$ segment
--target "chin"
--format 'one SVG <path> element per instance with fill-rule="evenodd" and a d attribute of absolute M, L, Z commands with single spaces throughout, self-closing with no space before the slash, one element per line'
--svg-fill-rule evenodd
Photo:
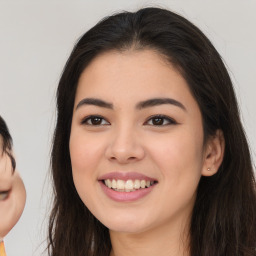
<path fill-rule="evenodd" d="M 137 234 L 142 232 L 146 230 L 136 224 L 133 225 L 129 225 L 125 224 L 127 225 L 121 224 L 123 225 L 111 225 L 109 228 L 110 231 L 112 231 L 120 233 L 127 233 L 134 234 L 138 233 Z"/>
<path fill-rule="evenodd" d="M 127 215 L 125 216 L 121 215 L 117 216 L 113 215 L 108 218 L 109 219 L 104 218 L 101 222 L 111 231 L 123 233 L 140 233 L 148 229 L 149 227 L 146 222 L 144 217 L 135 216 Z"/>

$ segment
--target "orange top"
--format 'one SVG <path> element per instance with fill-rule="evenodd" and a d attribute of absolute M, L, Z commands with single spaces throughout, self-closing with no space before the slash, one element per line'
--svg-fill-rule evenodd
<path fill-rule="evenodd" d="M 2 240 L 0 243 L 0 256 L 6 256 L 5 247 L 4 248 L 4 243 Z"/>

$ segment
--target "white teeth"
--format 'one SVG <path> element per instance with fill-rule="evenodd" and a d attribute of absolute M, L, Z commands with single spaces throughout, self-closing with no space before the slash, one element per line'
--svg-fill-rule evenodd
<path fill-rule="evenodd" d="M 107 183 L 107 185 L 110 189 L 112 185 L 112 184 L 110 180 L 108 178 Z"/>
<path fill-rule="evenodd" d="M 134 188 L 137 189 L 141 188 L 140 187 L 140 181 L 139 180 L 135 180 L 134 184 Z"/>
<path fill-rule="evenodd" d="M 131 180 L 127 180 L 125 184 L 125 189 L 129 190 L 133 189 L 133 181 Z"/>
<path fill-rule="evenodd" d="M 147 187 L 147 188 L 154 184 L 154 181 L 138 180 L 139 179 L 134 180 L 134 181 L 130 179 L 126 181 L 122 180 L 117 180 L 113 179 L 112 181 L 109 179 L 105 180 L 104 181 L 105 185 L 110 188 L 114 189 L 116 191 L 127 192 L 131 192 L 137 190 L 141 188 L 143 189 Z"/>
<path fill-rule="evenodd" d="M 110 188 L 111 188 L 112 184 L 110 180 L 108 179 L 106 180 L 105 181 L 105 185 Z"/>
<path fill-rule="evenodd" d="M 125 182 L 122 180 L 117 180 L 117 189 L 124 189 L 125 187 Z"/>
<path fill-rule="evenodd" d="M 117 188 L 117 184 L 116 180 L 112 180 L 112 188 L 115 189 Z"/>
<path fill-rule="evenodd" d="M 141 182 L 141 188 L 145 188 L 146 186 L 146 182 L 147 181 L 143 180 Z"/>

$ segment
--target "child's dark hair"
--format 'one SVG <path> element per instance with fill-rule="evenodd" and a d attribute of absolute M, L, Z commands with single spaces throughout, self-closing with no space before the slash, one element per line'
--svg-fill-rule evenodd
<path fill-rule="evenodd" d="M 11 160 L 13 171 L 15 170 L 16 166 L 16 162 L 12 154 L 12 138 L 9 132 L 9 130 L 3 118 L 0 115 L 0 135 L 2 138 L 3 143 L 2 144 L 2 148 L 0 152 L 2 152 L 2 154 L 6 153 L 10 158 Z"/>

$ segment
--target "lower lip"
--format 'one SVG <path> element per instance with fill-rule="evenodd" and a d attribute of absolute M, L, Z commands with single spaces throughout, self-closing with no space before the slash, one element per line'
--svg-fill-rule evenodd
<path fill-rule="evenodd" d="M 146 196 L 147 195 L 154 189 L 155 185 L 153 185 L 147 188 L 141 189 L 135 191 L 129 192 L 119 192 L 109 188 L 101 181 L 99 181 L 101 187 L 106 195 L 111 199 L 118 202 L 130 202 L 138 200 Z"/>

